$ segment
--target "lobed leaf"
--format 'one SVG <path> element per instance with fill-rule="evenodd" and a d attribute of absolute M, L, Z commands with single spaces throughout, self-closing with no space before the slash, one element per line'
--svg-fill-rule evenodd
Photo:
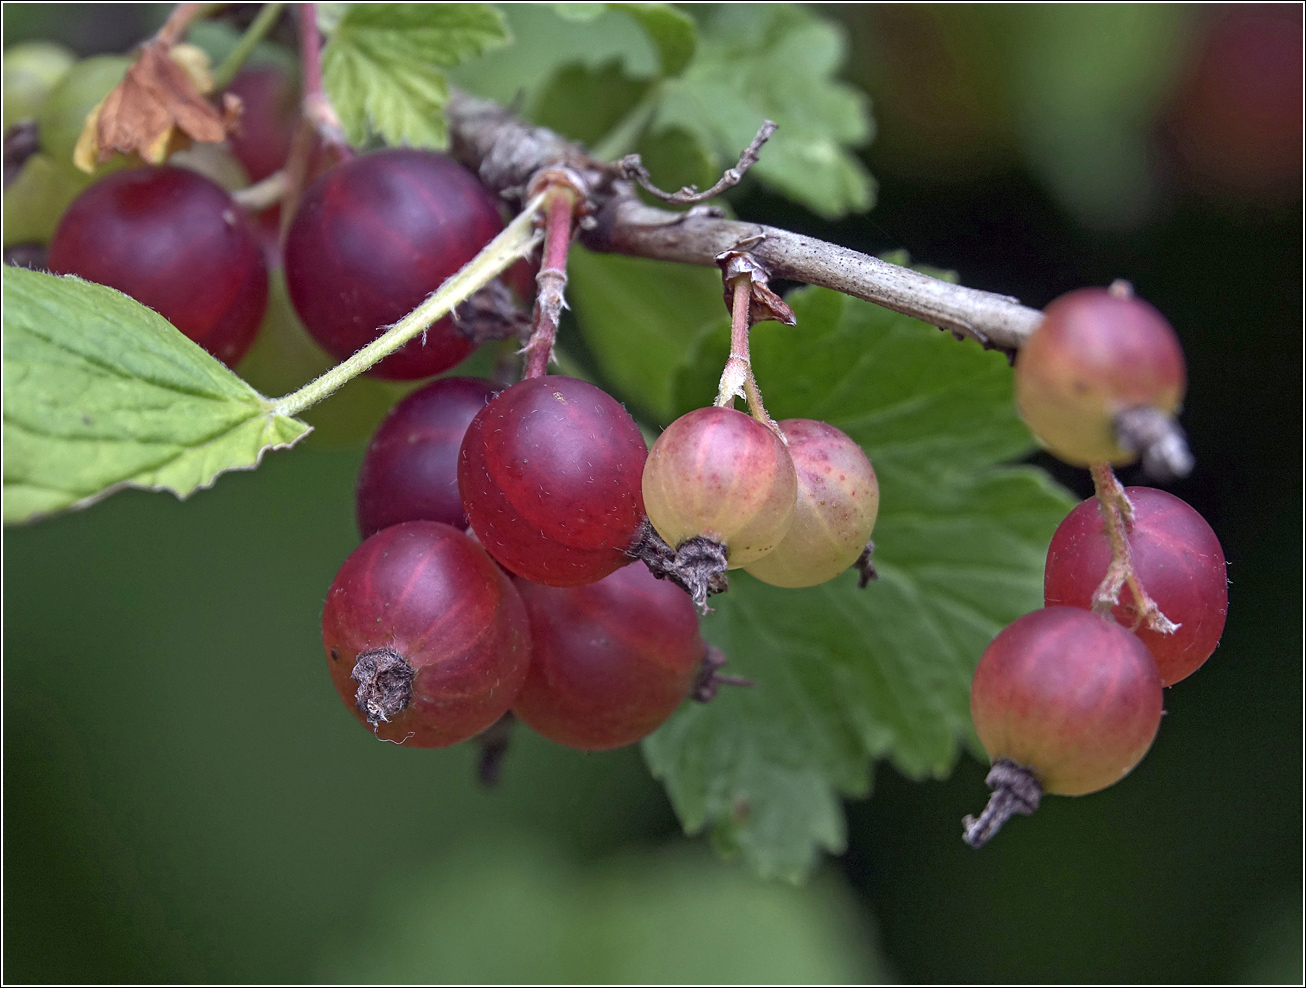
<path fill-rule="evenodd" d="M 799 320 L 795 328 L 765 323 L 753 330 L 752 359 L 772 416 L 822 418 L 860 442 L 878 471 L 882 501 L 874 535 L 879 580 L 859 591 L 853 573 L 805 591 L 777 589 L 734 571 L 729 592 L 716 598 L 703 630 L 729 656 L 728 672 L 756 680 L 753 688 L 724 690 L 710 705 L 687 704 L 643 745 L 650 768 L 664 782 L 687 831 L 710 829 L 723 848 L 737 852 L 760 874 L 798 879 L 811 870 L 821 849 L 838 853 L 845 844 L 840 795 L 861 796 L 870 790 L 869 761 L 883 757 L 911 777 L 942 776 L 955 764 L 959 741 L 973 742 L 968 705 L 970 676 L 984 648 L 1004 625 L 1042 604 L 1042 571 L 1048 540 L 1074 501 L 1038 469 L 996 465 L 1032 450 L 1032 440 L 1013 409 L 1010 370 L 1004 358 L 887 310 L 822 289 L 804 289 L 788 297 Z M 724 326 L 706 331 L 697 352 L 676 377 L 675 396 L 680 411 L 710 402 L 727 348 Z"/>
<path fill-rule="evenodd" d="M 626 79 L 647 82 L 661 75 L 664 54 L 641 20 L 632 13 L 614 9 L 605 4 L 512 4 L 505 6 L 505 15 L 515 43 L 459 67 L 452 75 L 457 84 L 477 94 L 512 106 L 524 106 L 532 117 L 543 94 L 549 89 L 559 72 L 576 65 L 595 70 L 608 63 L 616 62 Z M 589 111 L 582 103 L 572 108 L 583 115 Z"/>
<path fill-rule="evenodd" d="M 696 27 L 693 20 L 669 3 L 649 2 L 614 2 L 606 5 L 611 9 L 626 12 L 638 22 L 658 49 L 662 77 L 672 77 L 681 73 L 694 56 L 696 45 Z"/>
<path fill-rule="evenodd" d="M 591 147 L 622 122 L 630 111 L 650 89 L 651 81 L 627 77 L 620 59 L 614 58 L 595 68 L 577 62 L 563 67 L 554 74 L 535 102 L 530 116 L 534 122 Z"/>
<path fill-rule="evenodd" d="M 456 66 L 509 39 L 502 15 L 487 3 L 412 4 L 408 3 L 350 4 L 341 15 L 322 54 L 324 86 L 351 143 L 362 145 L 373 131 L 390 143 L 442 149 L 448 142 L 443 108 L 449 97 L 448 83 L 441 69 Z"/>
<path fill-rule="evenodd" d="M 830 218 L 870 208 L 874 197 L 874 181 L 849 149 L 866 144 L 872 135 L 868 103 L 863 93 L 833 79 L 846 53 L 844 36 L 836 26 L 799 7 L 785 4 L 755 5 L 733 4 L 716 7 L 704 17 L 696 57 L 680 78 L 666 81 L 664 97 L 653 121 L 653 130 L 678 126 L 696 135 L 717 157 L 720 166 L 732 164 L 766 118 L 780 124 L 751 173 L 785 195 Z"/>
<path fill-rule="evenodd" d="M 223 471 L 255 468 L 266 450 L 289 447 L 310 430 L 302 421 L 275 414 L 266 399 L 156 313 L 115 290 L 77 279 L 6 267 L 3 276 L 3 357 L 4 523 L 29 521 L 68 508 L 82 507 L 125 486 L 170 491 L 181 497 L 212 484 Z"/>

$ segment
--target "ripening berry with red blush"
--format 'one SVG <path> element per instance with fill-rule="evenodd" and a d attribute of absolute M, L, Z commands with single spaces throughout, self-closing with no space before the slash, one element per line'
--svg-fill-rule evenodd
<path fill-rule="evenodd" d="M 401 399 L 382 422 L 369 443 L 358 478 L 355 506 L 359 530 L 365 538 L 388 526 L 414 520 L 440 521 L 464 530 L 468 525 L 458 488 L 457 465 L 462 440 L 471 421 L 492 398 L 497 389 L 487 380 L 464 377 L 439 378 Z"/>
<path fill-rule="evenodd" d="M 1045 793 L 1084 795 L 1117 783 L 1142 760 L 1159 730 L 1163 704 L 1161 678 L 1151 654 L 1138 638 L 1115 622 L 1086 610 L 1057 606 L 1031 612 L 1004 629 L 985 650 L 973 677 L 970 708 L 978 737 L 993 761 L 1006 760 L 1033 773 Z"/>
<path fill-rule="evenodd" d="M 1213 653 L 1222 635 L 1228 608 L 1226 564 L 1220 542 L 1205 519 L 1181 499 L 1161 490 L 1132 486 L 1125 491 L 1135 509 L 1127 534 L 1134 570 L 1145 591 L 1168 619 L 1180 626 L 1171 634 L 1160 633 L 1141 622 L 1132 590 L 1125 584 L 1113 613 L 1116 621 L 1136 634 L 1153 655 L 1166 687 L 1194 673 Z M 1067 605 L 1090 609 L 1095 593 L 1112 561 L 1112 551 L 1096 496 L 1081 503 L 1063 521 L 1052 538 L 1045 569 L 1045 601 L 1048 606 Z"/>
<path fill-rule="evenodd" d="M 650 451 L 643 477 L 643 493 L 651 524 L 668 544 L 677 549 L 689 540 L 700 538 L 724 546 L 727 568 L 742 568 L 764 557 L 779 545 L 793 521 L 799 485 L 792 460 L 784 442 L 763 423 L 734 409 L 711 406 L 682 415 L 661 434 Z"/>
<path fill-rule="evenodd" d="M 864 551 L 873 529 L 879 506 L 879 486 L 873 467 L 860 446 L 839 429 L 824 422 L 804 419 L 790 419 L 780 422 L 797 477 L 798 491 L 793 522 L 780 543 L 772 552 L 746 567 L 746 571 L 764 582 L 783 587 L 805 587 L 824 583 L 848 569 Z"/>
<path fill-rule="evenodd" d="M 1120 414 L 1137 409 L 1151 409 L 1168 416 L 1177 412 L 1186 388 L 1186 366 L 1178 338 L 1165 318 L 1153 307 L 1118 285 L 1116 289 L 1084 288 L 1061 296 L 1046 307 L 1044 318 L 1017 354 L 1014 376 L 1015 399 L 1018 410 L 1033 433 L 1052 452 L 1072 465 L 1123 464 L 1136 460 L 1139 451 L 1122 446 L 1116 429 Z"/>

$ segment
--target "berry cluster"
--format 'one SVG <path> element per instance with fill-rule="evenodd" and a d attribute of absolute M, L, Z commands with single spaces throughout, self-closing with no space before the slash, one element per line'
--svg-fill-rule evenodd
<path fill-rule="evenodd" d="M 996 791 L 982 816 L 965 818 L 965 841 L 976 847 L 984 845 L 1012 814 L 1034 812 L 1043 794 L 1083 795 L 1118 782 L 1143 759 L 1158 731 L 1163 711 L 1163 689 L 1189 676 L 1213 654 L 1223 630 L 1227 608 L 1226 564 L 1219 541 L 1205 520 L 1180 498 L 1149 487 L 1120 488 L 1107 463 L 1130 461 L 1140 450 L 1128 440 L 1129 422 L 1154 417 L 1164 422 L 1182 398 L 1185 365 L 1174 332 L 1157 311 L 1117 285 L 1110 290 L 1084 289 L 1062 297 L 1047 307 L 1044 322 L 1021 351 L 1016 364 L 1016 397 L 1023 416 L 1047 446 L 1069 461 L 1091 465 L 1099 494 L 1074 508 L 1053 535 L 1045 567 L 1045 607 L 1019 619 L 994 638 L 980 660 L 972 682 L 971 709 L 977 735 L 994 763 L 987 782 Z"/>
<path fill-rule="evenodd" d="M 365 542 L 343 565 L 328 595 L 322 625 L 332 676 L 352 709 L 385 740 L 441 747 L 467 739 L 514 709 L 524 722 L 561 743 L 591 750 L 629 744 L 656 728 L 711 669 L 693 603 L 680 588 L 628 563 L 646 525 L 641 484 L 647 448 L 638 426 L 614 399 L 583 381 L 553 377 L 527 380 L 501 393 L 486 380 L 439 379 L 402 399 L 376 432 L 359 478 L 356 513 Z M 311 336 L 335 359 L 348 358 L 468 262 L 504 227 L 498 200 L 470 173 L 441 154 L 393 148 L 332 163 L 315 151 L 309 170 L 319 172 L 300 196 L 281 243 L 276 204 L 253 217 L 217 182 L 191 167 L 136 165 L 101 176 L 64 210 L 47 251 L 47 267 L 118 288 L 154 309 L 215 356 L 232 367 L 250 350 L 268 298 L 268 263 L 283 264 L 291 303 Z M 262 180 L 286 165 L 298 97 L 282 72 L 266 66 L 244 70 L 230 85 L 246 111 L 229 149 L 250 180 Z M 375 376 L 408 381 L 443 373 L 469 355 L 476 342 L 447 317 L 371 368 Z M 122 65 L 92 79 L 77 119 L 121 77 Z"/>
<path fill-rule="evenodd" d="M 508 712 L 553 741 L 588 750 L 628 745 L 658 727 L 701 679 L 710 683 L 718 660 L 709 659 L 693 603 L 724 587 L 725 569 L 742 567 L 777 586 L 811 586 L 845 571 L 865 551 L 878 506 L 876 475 L 862 450 L 837 428 L 803 419 L 771 424 L 722 406 L 700 409 L 672 423 L 649 451 L 639 426 L 616 400 L 590 383 L 562 376 L 531 376 L 501 391 L 475 378 L 445 378 L 430 383 L 398 403 L 372 439 L 357 486 L 358 524 L 367 541 L 346 562 L 328 596 L 322 629 L 336 686 L 352 709 L 383 739 L 439 747 L 472 737 Z M 285 249 L 287 283 L 297 311 L 316 340 L 338 357 L 348 357 L 470 259 L 502 226 L 494 201 L 474 177 L 447 159 L 428 152 L 393 150 L 352 159 L 324 173 L 306 192 L 289 228 Z M 451 320 L 444 320 L 372 368 L 384 377 L 413 378 L 439 373 L 461 360 L 474 345 Z M 646 555 L 661 579 L 631 562 Z"/>
<path fill-rule="evenodd" d="M 720 589 L 715 581 L 725 570 L 740 568 L 768 584 L 791 588 L 814 586 L 828 581 L 852 566 L 867 549 L 879 506 L 879 487 L 873 467 L 859 446 L 837 428 L 814 420 L 791 419 L 770 425 L 731 408 L 713 406 L 692 411 L 672 423 L 652 446 L 641 484 L 650 522 L 660 537 L 675 550 L 689 589 L 701 604 L 708 590 Z"/>
<path fill-rule="evenodd" d="M 467 378 L 438 378 L 400 401 L 379 428 L 365 455 L 357 489 L 358 524 L 367 540 L 349 557 L 328 594 L 322 629 L 335 685 L 354 712 L 385 740 L 440 747 L 470 738 L 509 711 L 540 734 L 563 745 L 594 751 L 633 743 L 659 726 L 712 668 L 690 595 L 633 562 L 647 533 L 646 503 L 654 525 L 673 548 L 696 542 L 714 545 L 731 567 L 756 567 L 779 556 L 756 575 L 784 586 L 821 583 L 850 566 L 867 542 L 879 498 L 874 473 L 861 450 L 841 432 L 822 423 L 796 419 L 779 424 L 788 442 L 754 418 L 725 408 L 700 409 L 673 423 L 648 453 L 638 425 L 616 401 L 592 384 L 562 376 L 525 379 L 497 394 L 488 382 Z"/>
<path fill-rule="evenodd" d="M 179 164 L 143 168 L 136 157 L 118 157 L 95 172 L 98 179 L 68 204 L 49 203 L 59 217 L 43 260 L 51 273 L 75 275 L 118 289 L 161 314 L 188 337 L 229 366 L 235 366 L 251 348 L 262 322 L 268 298 L 268 262 L 281 254 L 267 223 L 275 228 L 277 208 L 268 209 L 251 219 L 225 188 L 263 179 L 285 165 L 294 126 L 297 96 L 283 71 L 265 65 L 242 70 L 226 90 L 244 101 L 240 128 L 231 135 L 229 148 L 209 144 L 210 153 Z M 41 151 L 73 175 L 79 175 L 68 162 L 87 115 L 121 78 L 130 62 L 114 55 L 86 59 L 69 69 L 43 101 L 38 119 Z"/>
<path fill-rule="evenodd" d="M 496 395 L 488 381 L 444 377 L 403 398 L 381 425 L 368 448 L 358 483 L 358 522 L 366 541 L 347 559 L 329 593 L 323 619 L 324 642 L 337 688 L 348 705 L 384 739 L 435 748 L 467 740 L 511 710 L 540 734 L 571 747 L 594 750 L 630 744 L 656 728 L 688 694 L 707 654 L 692 603 L 678 587 L 655 578 L 642 566 L 626 566 L 643 515 L 638 484 L 645 453 L 642 435 L 621 406 L 588 383 L 566 378 L 529 379 Z"/>
<path fill-rule="evenodd" d="M 357 485 L 357 522 L 365 541 L 343 564 L 327 596 L 322 634 L 335 686 L 353 712 L 383 740 L 442 748 L 471 738 L 510 713 L 555 742 L 590 751 L 629 744 L 651 733 L 689 694 L 709 699 L 721 659 L 703 642 L 696 612 L 736 568 L 780 588 L 817 586 L 858 565 L 866 578 L 879 497 L 876 473 L 858 444 L 826 422 L 768 417 L 747 358 L 747 331 L 755 318 L 784 318 L 787 309 L 744 244 L 719 256 L 732 315 L 732 351 L 717 403 L 677 418 L 649 449 L 638 425 L 616 400 L 588 382 L 544 374 L 556 325 L 528 345 L 527 378 L 505 389 L 472 377 L 437 379 L 399 401 L 372 438 Z M 1054 301 L 1015 362 L 1015 400 L 1031 431 L 1057 456 L 1092 470 L 1099 495 L 1071 511 L 1053 538 L 1046 561 L 1045 607 L 1014 622 L 989 645 L 976 670 L 970 702 L 977 735 L 992 759 L 993 801 L 980 819 L 967 818 L 966 841 L 980 847 L 1012 813 L 1031 813 L 1044 793 L 1079 795 L 1112 785 L 1141 761 L 1160 727 L 1163 690 L 1194 672 L 1217 647 L 1228 606 L 1224 557 L 1211 528 L 1183 501 L 1152 488 L 1120 488 L 1110 467 L 1138 459 L 1155 474 L 1186 472 L 1192 462 L 1174 416 L 1184 395 L 1186 367 L 1176 335 L 1160 314 L 1120 282 L 1107 289 L 1082 289 Z M 268 297 L 268 262 L 283 264 L 290 301 L 312 337 L 333 357 L 346 360 L 474 258 L 505 226 L 499 202 L 472 174 L 439 153 L 398 148 L 359 156 L 318 144 L 299 164 L 310 181 L 280 237 L 279 204 L 263 207 L 253 223 L 223 186 L 191 167 L 134 167 L 102 175 L 67 206 L 49 244 L 48 267 L 118 288 L 154 309 L 223 362 L 237 364 L 255 339 Z M 261 180 L 285 168 L 298 122 L 294 86 L 267 67 L 245 70 L 229 86 L 246 107 L 230 151 L 249 179 Z M 67 157 L 79 122 L 123 73 L 126 62 L 89 60 L 70 73 L 42 105 L 41 146 Z M 465 326 L 448 316 L 370 368 L 376 377 L 414 381 L 449 371 L 477 345 Z M 559 312 L 575 190 L 552 190 L 536 325 L 548 294 Z M 733 408 L 736 393 L 747 396 L 751 415 Z"/>

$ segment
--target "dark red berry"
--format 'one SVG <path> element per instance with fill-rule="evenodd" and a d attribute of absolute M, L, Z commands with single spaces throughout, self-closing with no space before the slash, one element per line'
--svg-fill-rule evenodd
<path fill-rule="evenodd" d="M 183 333 L 228 365 L 235 365 L 252 344 L 262 319 L 268 296 L 267 269 L 257 240 L 242 212 L 225 190 L 209 179 L 187 169 L 169 167 L 132 169 L 107 176 L 81 193 L 64 214 L 50 245 L 48 264 L 52 273 L 76 275 L 117 289 L 160 313 Z"/>
<path fill-rule="evenodd" d="M 636 540 L 644 514 L 640 483 L 647 449 L 638 427 L 622 406 L 597 387 L 573 378 L 550 376 L 525 380 L 501 393 L 476 416 L 467 430 L 459 456 L 458 481 L 465 510 L 479 541 L 494 558 L 517 575 L 550 586 L 576 586 L 597 581 L 630 561 L 626 553 Z"/>
<path fill-rule="evenodd" d="M 412 393 L 397 403 L 376 431 L 365 454 L 357 485 L 356 510 L 359 529 L 365 538 L 386 527 L 406 521 L 422 520 L 439 521 L 465 530 L 467 522 L 458 489 L 457 470 L 459 450 L 468 425 L 496 392 L 492 384 L 482 379 L 459 377 L 438 379 Z"/>
<path fill-rule="evenodd" d="M 285 245 L 285 269 L 290 296 L 300 318 L 318 342 L 335 357 L 343 360 L 378 337 L 385 327 L 402 317 L 468 262 L 503 228 L 495 199 L 472 174 L 441 154 L 411 149 L 393 149 L 345 161 L 318 178 L 306 192 L 290 228 Z M 376 365 L 370 373 L 390 379 L 414 379 L 440 373 L 469 355 L 474 346 L 447 317 Z"/>
<path fill-rule="evenodd" d="M 628 566 L 589 586 L 553 589 L 523 580 L 517 584 L 530 617 L 533 653 L 527 678 L 512 711 L 534 730 L 557 743 L 585 750 L 603 750 L 633 743 L 655 730 L 683 702 L 703 662 L 706 646 L 699 633 L 697 615 L 688 594 L 673 584 L 656 579 L 644 566 Z"/>
<path fill-rule="evenodd" d="M 1135 510 L 1128 537 L 1134 569 L 1144 589 L 1165 616 L 1180 626 L 1173 634 L 1163 634 L 1141 624 L 1133 593 L 1127 585 L 1122 588 L 1113 615 L 1122 626 L 1132 629 L 1153 654 L 1165 686 L 1173 685 L 1199 668 L 1214 651 L 1223 632 L 1228 604 L 1226 565 L 1220 542 L 1206 521 L 1184 501 L 1164 491 L 1143 487 L 1132 487 L 1125 490 Z M 1075 508 L 1059 526 L 1051 541 L 1045 569 L 1045 603 L 1091 609 L 1094 595 L 1112 561 L 1112 551 L 1096 498 L 1091 498 Z"/>
<path fill-rule="evenodd" d="M 344 563 L 328 593 L 323 616 L 323 639 L 334 684 L 348 707 L 382 739 L 417 747 L 443 747 L 468 739 L 501 717 L 512 706 L 526 674 L 530 648 L 529 627 L 524 607 L 513 584 L 473 540 L 448 525 L 418 520 L 390 527 L 367 539 Z"/>
<path fill-rule="evenodd" d="M 299 88 L 286 71 L 277 66 L 263 64 L 244 67 L 230 83 L 226 91 L 240 97 L 243 107 L 237 130 L 230 135 L 229 142 L 233 153 L 244 167 L 251 180 L 256 182 L 268 177 L 285 165 L 299 119 Z"/>
<path fill-rule="evenodd" d="M 1303 50 L 1302 11 L 1300 4 L 1214 4 L 1203 8 L 1184 74 L 1178 79 L 1167 129 L 1191 181 L 1206 191 L 1232 193 L 1240 199 L 1270 204 L 1300 190 L 1302 169 Z"/>

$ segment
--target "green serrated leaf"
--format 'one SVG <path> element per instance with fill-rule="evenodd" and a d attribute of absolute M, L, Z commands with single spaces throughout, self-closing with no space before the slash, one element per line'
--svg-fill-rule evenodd
<path fill-rule="evenodd" d="M 723 4 L 706 16 L 695 59 L 680 78 L 666 82 L 665 97 L 654 120 L 654 129 L 678 125 L 696 135 L 718 158 L 718 165 L 732 164 L 766 118 L 780 124 L 751 174 L 824 216 L 833 217 L 867 209 L 873 204 L 874 181 L 849 148 L 866 144 L 872 135 L 868 103 L 863 93 L 832 78 L 843 60 L 846 42 L 838 27 L 799 7 L 782 4 L 759 5 Z"/>
<path fill-rule="evenodd" d="M 173 491 L 180 498 L 211 484 L 223 471 L 255 468 L 266 450 L 291 446 L 310 429 L 305 423 L 273 413 L 269 402 L 156 313 L 115 290 L 76 279 L 5 267 L 3 277 L 3 349 L 4 523 L 24 522 L 67 508 L 82 507 L 123 487 Z"/>
<path fill-rule="evenodd" d="M 557 2 L 550 5 L 560 18 L 572 21 L 585 22 L 593 20 L 601 16 L 610 5 L 603 3 L 575 2 Z"/>
<path fill-rule="evenodd" d="M 555 3 L 551 6 L 561 18 L 576 22 L 590 22 L 600 17 L 607 11 L 622 11 L 632 16 L 640 25 L 658 50 L 662 76 L 676 76 L 691 59 L 694 53 L 696 40 L 696 26 L 694 20 L 675 8 L 672 4 L 657 2 L 612 2 L 608 3 Z"/>
<path fill-rule="evenodd" d="M 316 6 L 318 28 L 324 34 L 329 36 L 334 34 L 345 14 L 355 4 L 348 2 L 336 2 L 319 2 Z"/>
<path fill-rule="evenodd" d="M 547 127 L 583 144 L 592 145 L 622 121 L 648 91 L 651 83 L 647 80 L 633 79 L 626 75 L 619 60 L 614 59 L 594 68 L 579 63 L 563 67 L 555 74 L 534 104 L 530 116 L 537 125 Z"/>
<path fill-rule="evenodd" d="M 616 2 L 606 5 L 611 9 L 623 11 L 631 15 L 639 22 L 658 49 L 663 77 L 672 77 L 680 74 L 693 57 L 696 46 L 696 25 L 692 19 L 668 3 L 648 2 Z"/>
<path fill-rule="evenodd" d="M 876 306 L 821 289 L 805 289 L 790 295 L 798 326 L 762 323 L 753 330 L 752 359 L 770 411 L 776 418 L 819 418 L 844 430 L 865 448 L 879 475 L 882 505 L 874 535 L 879 580 L 858 591 L 853 573 L 805 591 L 777 589 L 738 572 L 704 624 L 705 635 L 728 654 L 728 672 L 754 679 L 751 688 L 724 690 L 710 705 L 686 704 L 644 747 L 653 774 L 663 779 L 687 831 L 711 830 L 719 846 L 733 848 L 761 874 L 796 879 L 810 871 L 820 850 L 839 852 L 845 839 L 839 796 L 866 794 L 870 784 L 869 762 L 881 756 L 912 777 L 946 774 L 957 757 L 959 741 L 972 742 L 968 705 L 970 675 L 988 641 L 1007 623 L 1041 605 L 1043 564 L 1050 535 L 1074 502 L 1038 469 L 995 465 L 1032 450 L 1031 440 L 1012 407 L 1010 370 L 1003 357 Z M 727 348 L 719 325 L 705 332 L 700 347 L 676 377 L 675 390 L 680 410 L 710 402 Z"/>
<path fill-rule="evenodd" d="M 508 34 L 502 17 L 491 5 L 475 3 L 417 4 L 401 3 L 354 4 L 345 11 L 322 54 L 324 85 L 351 142 L 361 145 L 373 131 L 390 143 L 442 149 L 447 143 L 447 128 L 442 111 L 450 93 L 442 68 L 454 67 L 507 40 Z"/>
<path fill-rule="evenodd" d="M 714 269 L 667 265 L 659 262 L 574 249 L 569 258 L 569 298 L 586 341 L 605 376 L 634 407 L 662 423 L 672 419 L 673 377 L 685 353 L 705 324 L 717 318 L 724 308 L 720 276 Z"/>
<path fill-rule="evenodd" d="M 677 11 L 664 4 L 508 4 L 504 11 L 513 37 L 519 40 L 509 48 L 490 53 L 453 71 L 450 76 L 464 89 L 507 104 L 535 109 L 560 72 L 574 65 L 593 70 L 616 61 L 626 79 L 647 82 L 681 68 L 694 49 L 695 25 Z M 572 107 L 572 112 L 587 113 L 583 102 Z"/>

